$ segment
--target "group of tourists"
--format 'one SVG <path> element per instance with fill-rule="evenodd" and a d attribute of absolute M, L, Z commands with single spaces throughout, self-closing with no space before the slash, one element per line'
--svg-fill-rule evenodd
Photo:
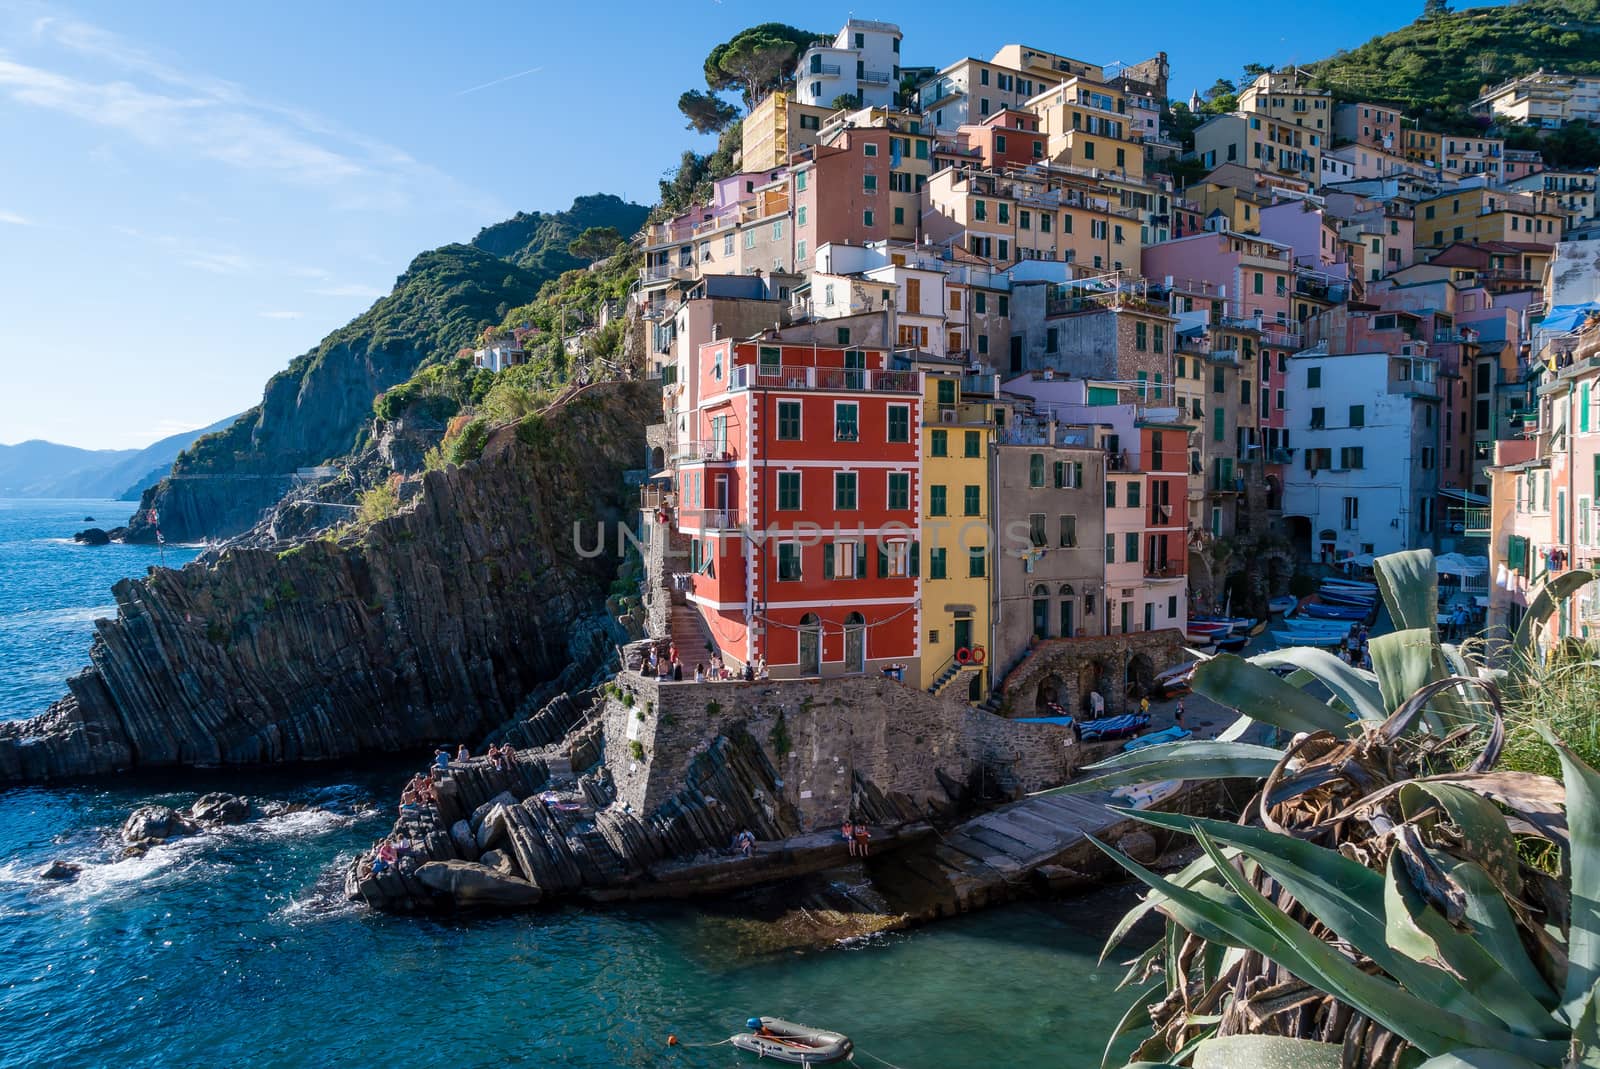
<path fill-rule="evenodd" d="M 653 646 L 648 650 L 640 666 L 640 673 L 647 677 L 659 677 L 665 680 L 682 681 L 684 674 L 683 666 L 677 655 L 676 647 L 672 646 L 670 655 L 664 659 L 659 656 L 657 651 Z"/>
<path fill-rule="evenodd" d="M 1348 635 L 1340 639 L 1339 656 L 1353 666 L 1371 670 L 1371 663 L 1368 642 L 1369 636 L 1367 627 L 1363 624 L 1353 625 Z"/>
<path fill-rule="evenodd" d="M 841 837 L 848 843 L 850 856 L 868 857 L 871 834 L 868 824 L 864 821 L 851 821 L 848 817 L 841 827 Z"/>
<path fill-rule="evenodd" d="M 746 682 L 763 681 L 771 678 L 764 658 L 758 657 L 755 661 L 746 663 L 740 670 L 731 669 L 720 660 L 697 663 L 690 677 L 695 682 L 742 680 Z M 639 665 L 641 675 L 675 682 L 684 681 L 686 671 L 676 645 L 672 644 L 664 657 L 653 645 L 646 650 Z"/>
<path fill-rule="evenodd" d="M 401 814 L 422 804 L 437 804 L 438 769 L 434 768 L 424 773 L 420 772 L 414 775 L 402 791 L 400 803 Z"/>

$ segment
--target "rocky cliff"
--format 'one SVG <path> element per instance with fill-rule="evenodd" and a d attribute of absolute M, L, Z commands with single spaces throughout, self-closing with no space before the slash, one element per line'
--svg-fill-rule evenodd
<path fill-rule="evenodd" d="M 605 585 L 615 572 L 615 556 L 583 557 L 574 542 L 574 522 L 614 524 L 629 517 L 624 472 L 637 466 L 645 425 L 659 415 L 656 392 L 643 383 L 607 383 L 588 388 L 547 412 L 495 432 L 479 461 L 423 475 L 422 490 L 406 510 L 359 533 L 302 542 L 285 551 L 230 548 L 216 561 L 117 584 L 118 618 L 98 622 L 88 669 L 69 681 L 70 693 L 39 718 L 0 725 L 0 782 L 30 782 L 131 768 L 322 759 L 478 736 L 505 721 L 540 684 L 562 674 L 575 656 L 607 654 L 616 636 L 604 610 Z"/>

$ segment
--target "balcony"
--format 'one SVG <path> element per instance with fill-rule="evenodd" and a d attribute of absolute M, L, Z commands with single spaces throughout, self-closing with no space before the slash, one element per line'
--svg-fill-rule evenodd
<path fill-rule="evenodd" d="M 1174 519 L 1174 511 L 1171 505 L 1151 504 L 1147 510 L 1147 528 L 1164 528 L 1176 526 Z"/>
<path fill-rule="evenodd" d="M 672 490 L 656 485 L 646 485 L 640 487 L 640 511 L 652 511 L 672 508 L 676 502 L 676 495 Z"/>
<path fill-rule="evenodd" d="M 693 277 L 694 271 L 692 266 L 657 265 L 640 269 L 640 281 L 646 284 L 677 279 L 688 279 Z"/>
<path fill-rule="evenodd" d="M 1282 348 L 1299 349 L 1302 343 L 1302 336 L 1301 332 L 1278 329 L 1269 327 L 1263 329 L 1261 333 L 1261 341 L 1263 345 L 1273 346 Z"/>
<path fill-rule="evenodd" d="M 1143 571 L 1145 577 L 1155 579 L 1182 578 L 1185 573 L 1180 563 L 1163 560 L 1148 560 L 1144 562 Z"/>
<path fill-rule="evenodd" d="M 807 366 L 775 366 L 740 365 L 731 369 L 728 386 L 729 391 L 760 389 L 811 390 L 838 392 L 865 392 L 920 393 L 919 373 L 910 371 L 887 371 L 841 368 L 818 368 Z"/>
<path fill-rule="evenodd" d="M 731 509 L 684 509 L 679 512 L 679 527 L 697 528 L 701 530 L 737 530 L 740 524 L 737 512 Z"/>
<path fill-rule="evenodd" d="M 818 63 L 809 64 L 808 73 L 815 75 L 821 75 L 838 77 L 841 73 L 841 68 L 839 64 Z"/>
<path fill-rule="evenodd" d="M 963 402 L 948 404 L 929 402 L 924 407 L 924 422 L 929 426 L 941 425 L 950 426 L 990 426 L 993 422 L 993 408 L 986 404 Z"/>
<path fill-rule="evenodd" d="M 1465 537 L 1486 537 L 1491 533 L 1492 525 L 1490 507 L 1469 507 L 1450 508 L 1451 524 L 1452 530 L 1458 531 Z"/>
<path fill-rule="evenodd" d="M 886 85 L 892 82 L 892 72 L 885 71 L 863 70 L 857 74 L 857 81 L 861 83 Z"/>
<path fill-rule="evenodd" d="M 719 463 L 737 460 L 737 454 L 729 448 L 726 442 L 711 440 L 686 440 L 679 443 L 676 458 L 681 461 L 698 461 Z"/>

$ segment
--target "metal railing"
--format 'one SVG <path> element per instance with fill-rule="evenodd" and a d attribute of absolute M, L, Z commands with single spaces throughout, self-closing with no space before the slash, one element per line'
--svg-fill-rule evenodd
<path fill-rule="evenodd" d="M 681 460 L 697 460 L 717 462 L 727 462 L 737 459 L 737 453 L 727 443 L 710 440 L 686 440 L 679 443 L 677 457 Z"/>
<path fill-rule="evenodd" d="M 910 371 L 885 371 L 848 368 L 819 368 L 807 366 L 779 366 L 740 365 L 731 369 L 728 387 L 730 391 L 757 389 L 800 389 L 829 391 L 914 393 L 919 392 L 919 373 Z"/>
<path fill-rule="evenodd" d="M 1163 560 L 1146 560 L 1142 571 L 1147 578 L 1164 578 L 1179 577 L 1184 574 L 1182 568 L 1176 563 Z"/>
<path fill-rule="evenodd" d="M 889 84 L 892 79 L 891 72 L 885 71 L 863 70 L 857 76 L 857 81 L 870 84 Z"/>
<path fill-rule="evenodd" d="M 1491 508 L 1467 506 L 1451 508 L 1452 526 L 1459 524 L 1460 533 L 1468 536 L 1489 534 L 1491 529 Z"/>

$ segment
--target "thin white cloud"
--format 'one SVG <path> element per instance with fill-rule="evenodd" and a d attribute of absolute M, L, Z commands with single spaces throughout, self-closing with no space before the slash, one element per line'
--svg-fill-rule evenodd
<path fill-rule="evenodd" d="M 10 211 L 0 210 L 0 225 L 30 226 L 33 225 L 32 221 L 21 215 Z"/>
<path fill-rule="evenodd" d="M 272 311 L 261 311 L 257 313 L 259 317 L 274 320 L 294 320 L 302 318 L 302 313 L 298 311 L 280 310 Z"/>
<path fill-rule="evenodd" d="M 540 66 L 498 78 L 458 92 L 456 96 L 462 96 L 541 72 L 544 68 Z"/>
<path fill-rule="evenodd" d="M 114 34 L 76 19 L 52 16 L 33 19 L 30 34 L 17 37 L 54 56 L 48 63 L 0 55 L 0 100 L 58 113 L 113 132 L 149 148 L 270 176 L 283 183 L 325 189 L 337 210 L 405 212 L 420 202 L 454 199 L 478 212 L 495 210 L 492 202 L 398 148 L 350 130 L 314 113 L 258 99 L 235 83 L 187 71 Z"/>
<path fill-rule="evenodd" d="M 360 297 L 376 299 L 387 295 L 389 291 L 359 284 L 345 284 L 319 288 L 310 291 L 317 295 L 331 297 Z"/>

